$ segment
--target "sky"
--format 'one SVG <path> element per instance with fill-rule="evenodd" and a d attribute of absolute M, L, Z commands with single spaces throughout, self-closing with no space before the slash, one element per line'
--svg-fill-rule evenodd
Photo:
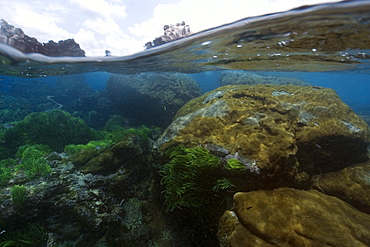
<path fill-rule="evenodd" d="M 27 35 L 37 38 L 39 42 L 58 41 L 73 38 L 85 52 L 86 56 L 105 56 L 105 50 L 111 51 L 111 55 L 120 56 L 132 54 L 144 50 L 144 44 L 163 34 L 163 26 L 167 24 L 175 24 L 183 21 L 190 26 L 192 33 L 197 32 L 248 17 L 288 10 L 300 6 L 328 2 L 334 2 L 338 0 L 125 0 L 34 0 L 30 1 L 20 0 L 0 0 L 0 19 L 4 19 L 10 24 L 23 30 Z"/>

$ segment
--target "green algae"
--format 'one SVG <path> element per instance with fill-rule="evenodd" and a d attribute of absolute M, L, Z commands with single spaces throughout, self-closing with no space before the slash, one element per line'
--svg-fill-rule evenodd
<path fill-rule="evenodd" d="M 17 152 L 16 157 L 21 158 L 21 164 L 14 166 L 16 171 L 22 170 L 28 179 L 32 179 L 38 176 L 45 176 L 51 172 L 51 168 L 44 156 L 51 151 L 49 147 L 44 145 L 26 145 L 20 147 Z"/>
<path fill-rule="evenodd" d="M 47 233 L 44 228 L 44 227 L 39 224 L 35 223 L 29 223 L 21 228 L 17 229 L 11 229 L 0 235 L 0 247 L 20 247 L 41 246 L 46 246 L 47 238 Z"/>
<path fill-rule="evenodd" d="M 16 185 L 11 188 L 10 192 L 13 203 L 18 207 L 22 207 L 25 203 L 27 195 L 27 190 L 25 186 L 23 185 Z"/>
<path fill-rule="evenodd" d="M 237 170 L 244 171 L 246 170 L 246 166 L 243 163 L 236 159 L 228 159 L 226 164 L 225 168 L 231 170 Z"/>
<path fill-rule="evenodd" d="M 41 144 L 49 146 L 53 151 L 62 151 L 67 144 L 82 144 L 94 139 L 98 139 L 99 135 L 96 131 L 86 125 L 86 123 L 80 118 L 73 117 L 67 112 L 60 110 L 53 110 L 46 112 L 39 112 L 31 113 L 22 120 L 16 123 L 13 128 L 6 129 L 3 133 L 3 141 L 2 145 L 11 149 L 15 149 L 26 144 Z"/>
<path fill-rule="evenodd" d="M 9 158 L 0 161 L 0 185 L 6 185 L 8 182 L 13 176 L 13 168 L 17 162 L 17 161 L 11 158 Z"/>

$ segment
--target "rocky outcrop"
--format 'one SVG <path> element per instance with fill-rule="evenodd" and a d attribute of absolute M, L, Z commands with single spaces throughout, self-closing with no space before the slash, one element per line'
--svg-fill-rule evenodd
<path fill-rule="evenodd" d="M 145 45 L 146 49 L 148 49 L 155 46 L 161 45 L 168 42 L 176 40 L 181 38 L 186 37 L 192 34 L 190 30 L 190 26 L 185 24 L 184 20 L 183 22 L 179 23 L 175 25 L 172 24 L 164 26 L 164 35 L 161 36 L 154 39 L 153 42 L 147 42 Z"/>
<path fill-rule="evenodd" d="M 245 72 L 243 71 L 228 71 L 223 73 L 222 73 L 220 77 L 220 84 L 221 86 L 230 85 L 248 85 L 265 84 L 284 85 L 288 84 L 304 86 L 310 86 L 311 84 L 305 82 L 298 79 L 285 77 L 281 77 L 263 76 L 257 74 Z"/>
<path fill-rule="evenodd" d="M 370 212 L 370 197 L 369 199 L 370 191 L 370 164 L 368 161 L 367 163 L 359 164 L 353 166 L 347 167 L 342 170 L 338 172 L 332 172 L 320 175 L 317 175 L 312 178 L 313 183 L 311 187 L 328 195 L 335 196 L 347 202 L 358 209 L 369 214 Z"/>
<path fill-rule="evenodd" d="M 148 164 L 148 145 L 141 145 L 135 140 L 140 136 L 129 135 L 122 141 L 106 149 L 102 148 L 92 150 L 100 153 L 93 158 L 101 160 L 101 164 L 89 164 L 81 167 L 73 164 L 69 161 L 73 158 L 54 152 L 47 156 L 48 163 L 51 167 L 51 173 L 47 175 L 38 175 L 32 180 L 27 179 L 19 172 L 12 179 L 9 184 L 0 186 L 0 200 L 3 208 L 0 212 L 0 216 L 2 220 L 0 242 L 3 245 L 7 239 L 15 240 L 14 229 L 18 229 L 30 222 L 37 222 L 44 226 L 45 232 L 47 232 L 47 243 L 51 246 L 146 246 L 150 245 L 159 246 L 170 246 L 174 241 L 174 233 L 168 228 L 161 204 L 158 200 L 160 192 L 158 187 L 160 178 L 156 169 Z M 21 184 L 25 186 L 27 193 L 24 199 L 23 205 L 16 205 L 10 191 L 14 184 Z M 46 246 L 46 239 L 44 244 L 36 246 Z M 81 168 L 82 173 L 76 168 Z M 113 164 L 108 164 L 109 160 Z"/>
<path fill-rule="evenodd" d="M 297 246 L 335 246 L 340 247 L 355 246 L 364 247 L 370 245 L 370 216 L 359 211 L 337 198 L 325 195 L 315 190 L 304 191 L 287 188 L 282 188 L 272 191 L 256 191 L 245 193 L 236 193 L 234 196 L 234 206 L 232 211 L 228 211 L 221 217 L 218 235 L 221 247 L 240 247 Z"/>
<path fill-rule="evenodd" d="M 134 125 L 141 125 L 143 124 L 148 126 L 152 125 L 162 127 L 168 127 L 177 111 L 188 101 L 201 95 L 201 91 L 197 83 L 190 77 L 184 74 L 176 73 L 142 73 L 137 75 L 124 75 L 112 74 L 106 85 L 106 93 L 112 103 L 114 108 Z"/>
<path fill-rule="evenodd" d="M 74 57 L 81 56 L 85 56 L 85 53 L 76 42 L 72 39 L 62 40 L 57 43 L 53 41 L 49 41 L 48 43 L 42 43 L 38 42 L 36 38 L 26 35 L 20 28 L 16 28 L 8 23 L 3 19 L 1 20 L 0 37 L 0 42 L 11 46 L 25 53 L 38 53 L 49 56 L 70 56 Z"/>
<path fill-rule="evenodd" d="M 309 186 L 309 179 L 312 175 L 324 172 L 337 171 L 347 166 L 368 160 L 367 149 L 370 137 L 368 125 L 351 110 L 347 105 L 343 103 L 333 90 L 319 87 L 260 85 L 251 86 L 239 85 L 229 85 L 217 89 L 189 102 L 178 111 L 173 122 L 156 142 L 155 148 L 161 151 L 180 144 L 191 146 L 196 146 L 200 145 L 208 148 L 222 159 L 227 159 L 228 155 L 244 164 L 249 171 L 256 176 L 250 177 L 246 175 L 245 180 L 263 183 L 270 188 L 285 186 Z"/>

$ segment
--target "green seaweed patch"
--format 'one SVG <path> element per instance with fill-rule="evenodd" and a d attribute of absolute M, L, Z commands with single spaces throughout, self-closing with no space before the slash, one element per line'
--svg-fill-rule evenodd
<path fill-rule="evenodd" d="M 41 246 L 46 246 L 47 238 L 47 233 L 42 225 L 35 223 L 29 223 L 22 227 L 23 228 L 8 230 L 0 235 L 0 247 L 20 247 Z"/>
<path fill-rule="evenodd" d="M 15 166 L 15 171 L 23 171 L 27 178 L 32 179 L 38 176 L 45 176 L 51 172 L 51 168 L 44 156 L 49 153 L 50 149 L 44 145 L 27 145 L 25 146 L 21 146 L 18 150 L 16 156 L 21 159 L 21 163 Z"/>
<path fill-rule="evenodd" d="M 140 142 L 145 145 L 149 143 L 149 139 L 151 139 L 153 135 L 157 134 L 155 133 L 160 133 L 160 129 L 159 128 L 155 128 L 153 129 L 149 128 L 144 125 L 140 126 L 142 127 L 132 128 L 126 128 L 119 126 L 114 126 L 116 127 L 110 126 L 110 128 L 108 128 L 112 131 L 103 131 L 102 134 L 104 135 L 105 139 L 109 140 L 114 143 L 120 142 L 120 141 L 124 139 L 125 136 L 130 135 L 137 136 L 135 137 L 139 138 Z"/>
<path fill-rule="evenodd" d="M 11 188 L 10 192 L 13 203 L 18 207 L 22 207 L 25 203 L 27 196 L 27 190 L 25 186 L 23 185 L 16 185 Z"/>
<path fill-rule="evenodd" d="M 236 187 L 232 181 L 230 179 L 226 178 L 222 178 L 217 180 L 217 184 L 212 188 L 213 191 L 218 192 L 235 187 Z"/>
<path fill-rule="evenodd" d="M 228 159 L 226 163 L 225 168 L 229 170 L 240 171 L 246 171 L 246 167 L 243 163 L 236 159 Z"/>
<path fill-rule="evenodd" d="M 210 177 L 215 177 L 214 172 L 219 169 L 220 161 L 217 157 L 213 155 L 206 149 L 201 147 L 187 148 L 181 145 L 180 145 L 169 150 L 167 153 L 171 160 L 163 166 L 163 169 L 159 172 L 162 176 L 161 184 L 166 188 L 163 192 L 167 206 L 167 210 L 171 211 L 176 208 L 189 207 L 199 207 L 207 203 L 210 192 L 215 185 L 213 184 L 217 180 L 207 179 Z"/>
<path fill-rule="evenodd" d="M 99 134 L 93 129 L 87 126 L 87 124 L 80 118 L 73 117 L 67 112 L 60 110 L 51 110 L 53 111 L 31 113 L 22 120 L 16 123 L 13 128 L 6 129 L 3 134 L 3 145 L 4 145 L 10 148 L 16 149 L 20 146 L 27 144 L 43 144 L 48 146 L 53 150 L 58 151 L 62 151 L 67 144 L 84 144 L 91 140 L 99 139 Z"/>
<path fill-rule="evenodd" d="M 230 195 L 237 191 L 249 190 L 259 185 L 252 180 L 249 182 L 245 182 L 246 174 L 250 177 L 259 175 L 248 169 L 247 166 L 237 159 L 232 158 L 228 159 L 221 159 L 211 153 L 208 149 L 201 147 L 196 147 L 188 148 L 182 145 L 168 149 L 165 154 L 170 160 L 158 171 L 162 177 L 161 183 L 164 187 L 163 195 L 167 206 L 167 211 L 172 211 L 177 208 L 181 209 L 185 207 L 190 208 L 197 208 L 208 204 L 215 203 L 214 206 L 221 203 L 228 203 L 227 198 L 231 199 Z"/>
<path fill-rule="evenodd" d="M 0 185 L 6 185 L 8 182 L 13 176 L 13 169 L 17 162 L 15 159 L 9 158 L 0 161 Z"/>
<path fill-rule="evenodd" d="M 15 157 L 19 159 L 24 159 L 25 157 L 30 158 L 28 157 L 38 158 L 42 156 L 44 156 L 50 153 L 52 150 L 46 145 L 39 144 L 33 145 L 27 144 L 29 145 L 24 145 L 19 147 L 17 150 Z"/>
<path fill-rule="evenodd" d="M 84 145 L 82 144 L 72 144 L 65 146 L 64 151 L 65 152 L 69 155 L 72 155 L 79 152 L 83 150 L 97 150 L 104 149 L 108 147 L 113 144 L 112 140 L 104 139 L 102 140 L 97 140 L 91 141 Z"/>

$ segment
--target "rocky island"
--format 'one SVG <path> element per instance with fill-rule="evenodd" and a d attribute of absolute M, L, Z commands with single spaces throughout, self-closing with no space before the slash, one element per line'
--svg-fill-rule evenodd
<path fill-rule="evenodd" d="M 76 43 L 74 39 L 61 40 L 57 43 L 51 40 L 47 43 L 43 43 L 39 42 L 36 38 L 28 36 L 24 33 L 22 29 L 16 28 L 3 19 L 0 19 L 0 42 L 6 44 L 15 48 L 24 53 L 39 53 L 48 56 L 53 56 L 57 57 L 60 56 L 85 57 L 85 51 L 80 48 L 79 44 Z"/>
<path fill-rule="evenodd" d="M 182 38 L 186 37 L 192 34 L 190 30 L 190 26 L 185 24 L 184 20 L 183 22 L 172 25 L 174 24 L 166 25 L 164 27 L 164 35 L 161 36 L 154 39 L 153 42 L 148 42 L 145 44 L 145 48 L 147 49 L 172 41 Z"/>

